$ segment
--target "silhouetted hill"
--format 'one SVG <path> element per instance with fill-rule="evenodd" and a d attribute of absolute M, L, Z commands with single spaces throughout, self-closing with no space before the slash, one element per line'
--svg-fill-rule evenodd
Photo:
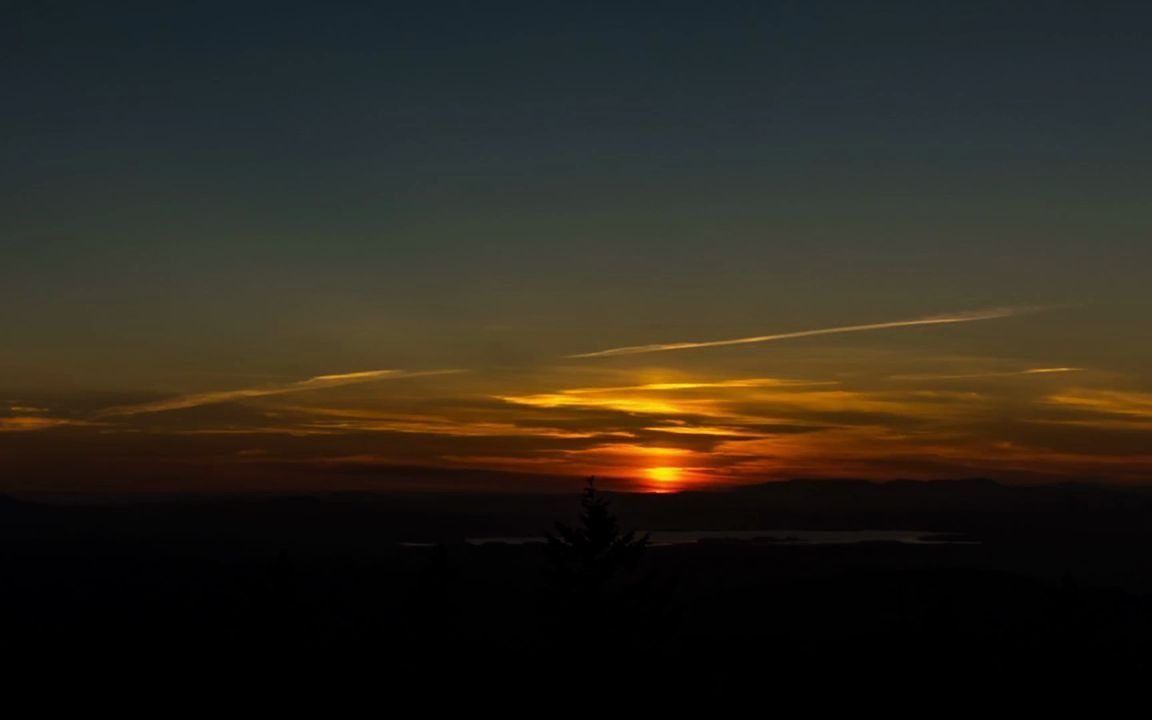
<path fill-rule="evenodd" d="M 570 512 L 570 496 L 553 494 L 446 493 L 339 493 L 309 496 L 222 496 L 172 497 L 134 502 L 46 504 L 0 496 L 0 538 L 100 536 L 201 538 L 215 542 L 327 546 L 402 541 L 454 542 L 470 536 L 537 535 Z M 1139 530 L 1152 527 L 1152 493 L 1146 489 L 1084 484 L 1026 486 L 1007 485 L 984 479 L 874 483 L 862 480 L 835 479 L 777 482 L 722 490 L 659 494 L 611 493 L 621 514 L 634 525 L 651 530 L 883 529 L 997 533 L 1048 530 L 1075 531 Z"/>
<path fill-rule="evenodd" d="M 564 698 L 587 672 L 618 679 L 611 696 L 642 698 L 649 708 L 661 701 L 761 702 L 765 678 L 771 679 L 774 702 L 805 701 L 805 683 L 827 688 L 947 685 L 979 668 L 979 691 L 1028 683 L 1114 681 L 1141 676 L 1152 631 L 1152 512 L 1144 490 L 1075 485 L 1020 487 L 979 480 L 932 483 L 842 481 L 777 483 L 724 491 L 655 495 L 609 494 L 623 527 L 647 529 L 753 529 L 786 538 L 786 529 L 894 528 L 962 532 L 971 544 L 798 546 L 777 542 L 712 542 L 648 549 L 634 577 L 603 599 L 564 596 L 540 546 L 463 544 L 465 536 L 538 535 L 579 511 L 573 495 L 421 494 L 188 498 L 136 503 L 52 505 L 0 498 L 0 612 L 13 619 L 5 646 L 26 668 L 51 667 L 54 677 L 126 678 L 148 685 L 202 677 L 195 693 L 218 698 L 240 689 L 260 693 L 261 702 L 288 705 L 300 687 L 342 698 L 358 688 L 390 699 L 455 693 L 477 698 L 497 688 Z M 435 543 L 434 547 L 404 547 L 411 540 Z"/>
<path fill-rule="evenodd" d="M 28 505 L 29 503 L 16 499 L 4 494 L 0 494 L 0 513 L 10 508 L 19 508 Z"/>

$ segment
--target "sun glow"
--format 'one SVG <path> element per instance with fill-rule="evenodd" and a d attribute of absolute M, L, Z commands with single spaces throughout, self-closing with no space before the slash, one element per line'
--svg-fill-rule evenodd
<path fill-rule="evenodd" d="M 644 470 L 645 475 L 655 483 L 655 488 L 659 490 L 671 490 L 678 486 L 684 477 L 682 468 L 667 466 L 659 467 L 648 468 Z"/>

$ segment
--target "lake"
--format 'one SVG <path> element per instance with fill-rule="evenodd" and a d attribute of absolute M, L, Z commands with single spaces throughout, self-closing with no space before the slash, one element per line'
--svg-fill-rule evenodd
<path fill-rule="evenodd" d="M 845 545 L 881 542 L 915 545 L 938 544 L 979 544 L 979 541 L 968 539 L 954 534 L 928 531 L 872 530 L 763 530 L 741 531 L 684 530 L 680 531 L 653 531 L 649 533 L 651 546 L 655 547 L 717 542 L 726 542 L 783 545 Z M 523 545 L 545 543 L 545 537 L 479 537 L 467 538 L 465 542 L 476 545 L 491 544 Z M 434 543 L 403 543 L 409 547 L 434 545 Z"/>

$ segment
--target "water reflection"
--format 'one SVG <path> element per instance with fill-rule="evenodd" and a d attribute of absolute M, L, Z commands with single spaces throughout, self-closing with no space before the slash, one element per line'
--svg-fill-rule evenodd
<path fill-rule="evenodd" d="M 790 545 L 847 545 L 867 543 L 892 543 L 912 545 L 939 544 L 979 544 L 976 540 L 956 535 L 929 531 L 861 530 L 832 531 L 828 530 L 758 530 L 754 531 L 653 531 L 649 533 L 652 546 L 669 546 L 702 543 L 724 543 Z M 468 544 L 483 544 L 494 543 L 519 545 L 545 542 L 543 537 L 476 537 L 465 539 Z"/>

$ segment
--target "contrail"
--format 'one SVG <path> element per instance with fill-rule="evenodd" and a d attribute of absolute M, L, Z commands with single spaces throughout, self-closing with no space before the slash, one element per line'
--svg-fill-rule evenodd
<path fill-rule="evenodd" d="M 1008 308 L 1000 308 L 945 315 L 940 315 L 908 320 L 837 327 L 715 341 L 667 343 L 623 347 L 577 354 L 566 356 L 570 358 L 588 358 L 627 355 L 767 342 L 805 337 L 935 324 L 961 323 L 1009 317 L 1029 313 L 1036 309 Z"/>
<path fill-rule="evenodd" d="M 184 395 L 165 400 L 109 408 L 97 413 L 96 417 L 127 416 L 190 408 L 251 398 L 301 392 L 374 381 L 460 373 L 465 370 L 402 371 L 398 370 L 374 370 L 350 373 L 322 375 L 290 383 L 233 390 Z"/>
<path fill-rule="evenodd" d="M 1014 371 L 959 374 L 922 374 L 889 376 L 889 380 L 937 380 L 970 379 L 1009 377 L 1065 373 L 1082 371 L 1082 368 L 1068 367 L 1045 367 Z"/>

